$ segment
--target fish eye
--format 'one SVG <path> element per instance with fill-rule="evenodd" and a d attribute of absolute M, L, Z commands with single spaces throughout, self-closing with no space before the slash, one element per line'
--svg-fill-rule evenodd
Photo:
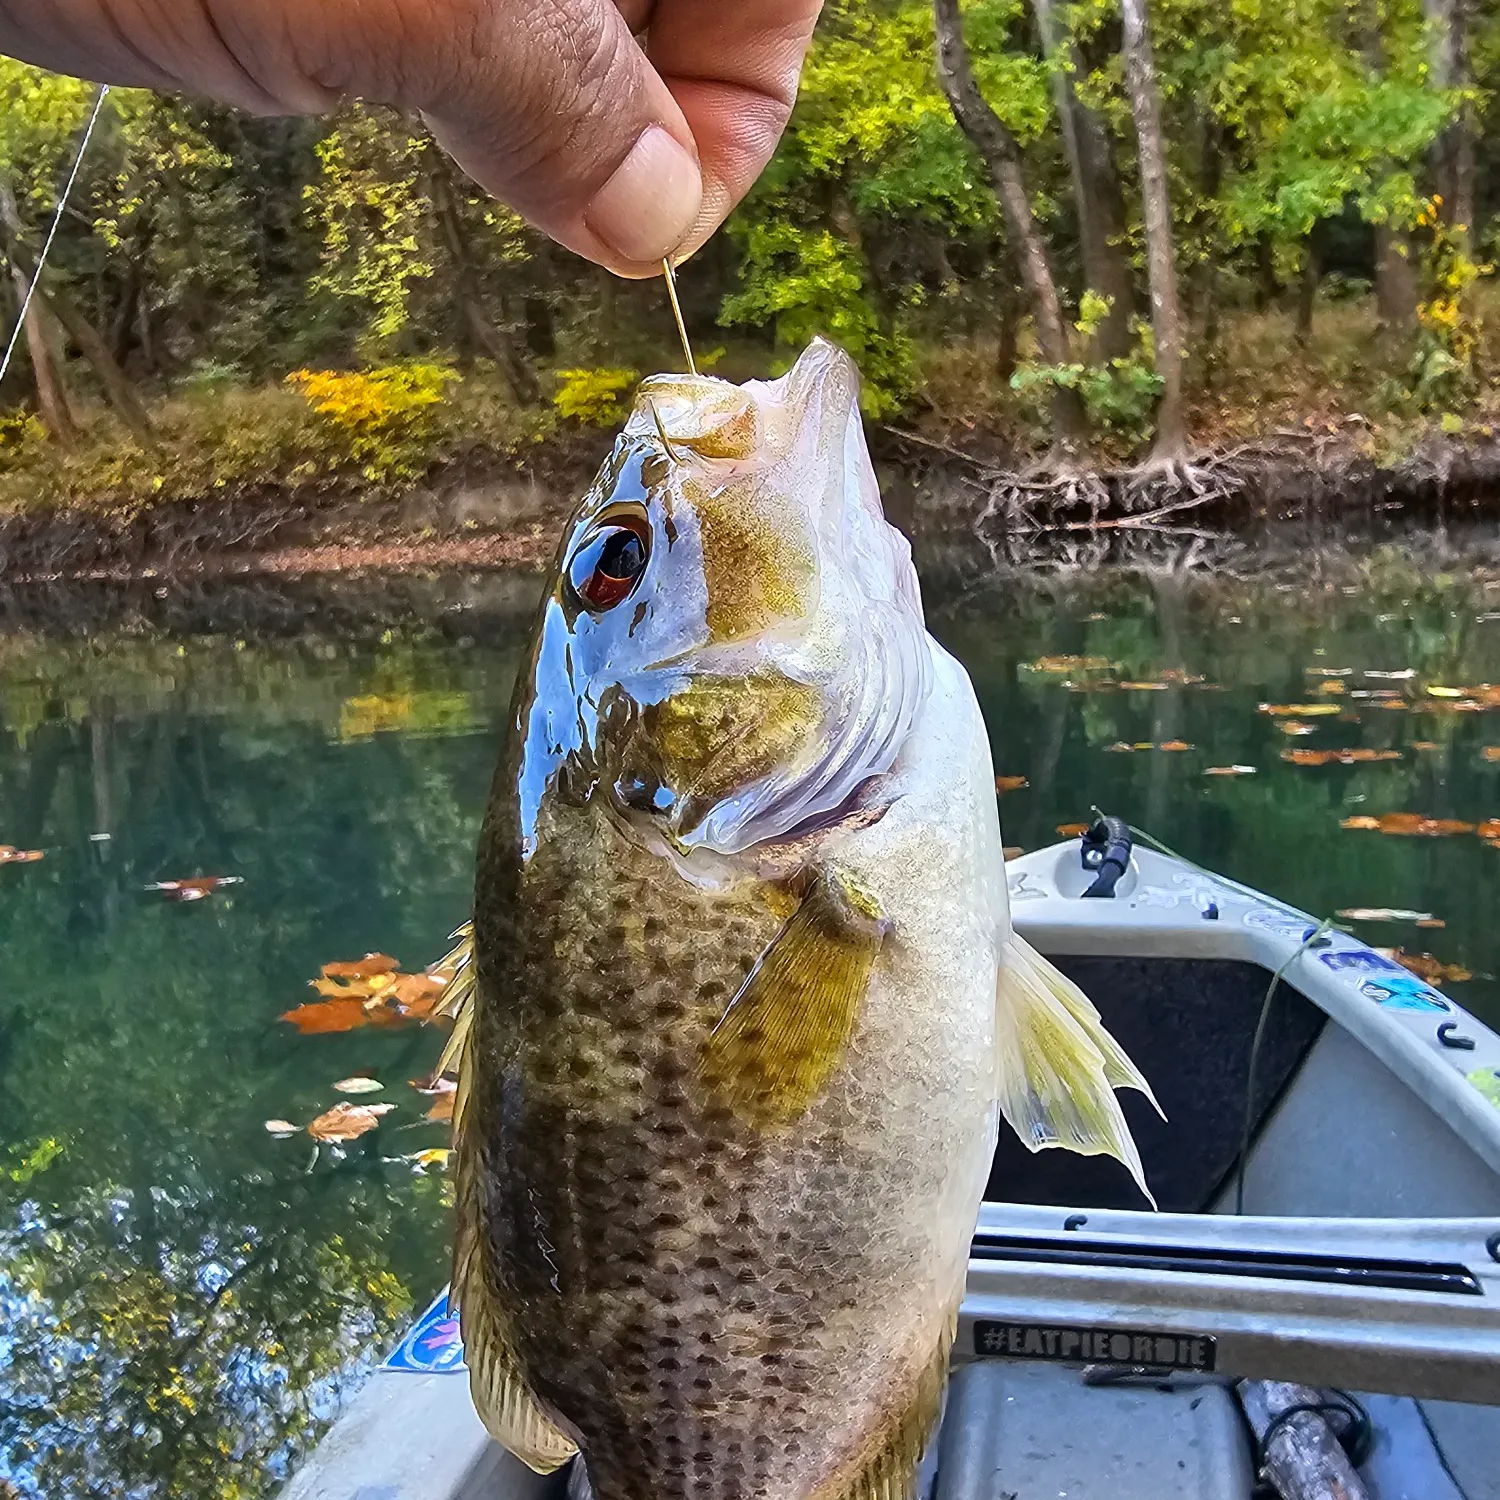
<path fill-rule="evenodd" d="M 594 611 L 608 610 L 629 597 L 645 569 L 648 560 L 650 532 L 644 519 L 631 516 L 605 518 L 574 554 L 567 571 L 569 587 L 585 608 Z"/>

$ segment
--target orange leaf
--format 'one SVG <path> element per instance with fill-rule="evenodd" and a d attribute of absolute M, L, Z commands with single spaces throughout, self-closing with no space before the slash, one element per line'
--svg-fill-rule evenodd
<path fill-rule="evenodd" d="M 451 1122 L 453 1118 L 456 1093 L 451 1090 L 438 1096 L 427 1112 L 426 1119 L 439 1122 Z"/>
<path fill-rule="evenodd" d="M 1330 703 L 1276 704 L 1262 703 L 1259 707 L 1259 712 L 1276 717 L 1296 717 L 1301 718 L 1334 716 L 1342 712 L 1339 705 Z"/>
<path fill-rule="evenodd" d="M 1500 840 L 1500 819 L 1487 819 L 1478 824 L 1476 831 L 1481 839 L 1492 840 Z"/>
<path fill-rule="evenodd" d="M 1160 750 L 1168 752 L 1181 752 L 1190 750 L 1195 747 L 1181 740 L 1168 740 L 1159 746 Z"/>
<path fill-rule="evenodd" d="M 1166 681 L 1122 681 L 1119 685 L 1121 689 L 1131 691 L 1162 691 L 1167 689 L 1169 685 Z"/>
<path fill-rule="evenodd" d="M 1485 746 L 1482 750 L 1482 756 L 1485 761 L 1491 763 L 1500 762 L 1500 746 Z"/>
<path fill-rule="evenodd" d="M 1227 777 L 1234 777 L 1257 774 L 1257 768 L 1253 766 L 1235 764 L 1237 765 L 1210 767 L 1203 772 L 1206 776 Z"/>
<path fill-rule="evenodd" d="M 0 864 L 15 863 L 32 863 L 40 861 L 45 857 L 43 851 L 35 850 L 21 850 L 9 845 L 0 845 Z"/>
<path fill-rule="evenodd" d="M 1401 752 L 1392 750 L 1378 750 L 1362 747 L 1345 749 L 1329 749 L 1291 748 L 1281 752 L 1281 758 L 1294 764 L 1306 766 L 1317 766 L 1335 763 L 1347 765 L 1361 763 L 1396 761 L 1402 760 Z"/>
<path fill-rule="evenodd" d="M 1429 984 L 1441 985 L 1447 982 L 1462 982 L 1473 978 L 1472 973 L 1461 965 L 1455 964 L 1449 965 L 1426 953 L 1409 953 L 1400 948 L 1382 948 L 1377 951 L 1401 964 Z"/>
<path fill-rule="evenodd" d="M 1379 831 L 1381 826 L 1379 819 L 1370 816 L 1360 815 L 1343 819 L 1340 826 L 1345 829 Z"/>
<path fill-rule="evenodd" d="M 1081 837 L 1087 832 L 1090 825 L 1083 823 L 1070 823 L 1057 825 L 1056 832 L 1066 838 Z"/>
<path fill-rule="evenodd" d="M 317 1140 L 327 1142 L 346 1142 L 357 1138 L 376 1128 L 380 1117 L 394 1107 L 389 1105 L 356 1105 L 341 1101 L 308 1125 L 307 1133 Z"/>
<path fill-rule="evenodd" d="M 1030 781 L 1024 776 L 996 776 L 995 781 L 995 786 L 997 793 L 1004 793 L 1028 787 Z"/>
<path fill-rule="evenodd" d="M 1416 751 L 1427 752 L 1438 751 L 1442 749 L 1441 743 L 1427 741 L 1412 741 L 1411 748 Z M 1500 754 L 1494 758 L 1500 759 Z"/>
<path fill-rule="evenodd" d="M 1370 829 L 1387 835 L 1433 837 L 1475 832 L 1475 825 L 1461 820 L 1431 818 L 1423 815 L 1407 812 L 1386 813 L 1377 818 L 1359 817 L 1345 819 L 1340 826 L 1345 828 Z"/>
<path fill-rule="evenodd" d="M 396 972 L 399 968 L 398 961 L 387 955 L 372 953 L 359 960 L 325 964 L 321 970 L 323 977 L 333 979 L 366 980 Z"/>
<path fill-rule="evenodd" d="M 354 997 L 307 1004 L 282 1014 L 280 1019 L 293 1025 L 304 1035 L 345 1032 L 366 1025 L 371 1019 L 362 1001 Z"/>

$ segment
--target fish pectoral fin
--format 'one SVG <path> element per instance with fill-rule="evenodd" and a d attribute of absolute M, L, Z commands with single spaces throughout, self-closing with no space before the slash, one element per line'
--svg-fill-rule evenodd
<path fill-rule="evenodd" d="M 821 1091 L 847 1048 L 887 926 L 877 901 L 853 876 L 830 868 L 819 873 L 806 897 L 759 959 L 704 1046 L 699 1076 L 742 1117 L 759 1126 L 785 1125 L 804 1113 Z"/>
<path fill-rule="evenodd" d="M 1021 938 L 1012 933 L 1002 957 L 997 996 L 998 1098 L 1002 1112 L 1030 1151 L 1059 1146 L 1083 1154 L 1109 1154 L 1123 1162 L 1154 1207 L 1156 1202 L 1147 1186 L 1140 1157 L 1114 1089 L 1137 1088 L 1162 1113 L 1149 1085 L 1105 1028 L 1097 1010 L 1077 986 Z"/>

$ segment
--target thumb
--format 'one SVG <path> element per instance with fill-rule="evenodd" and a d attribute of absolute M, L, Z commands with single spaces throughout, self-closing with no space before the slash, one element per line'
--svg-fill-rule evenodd
<path fill-rule="evenodd" d="M 649 275 L 688 238 L 701 214 L 703 185 L 693 134 L 672 94 L 638 45 L 615 0 L 469 0 L 463 57 L 443 69 L 440 97 L 414 99 L 439 141 L 477 182 L 563 245 L 624 275 Z"/>

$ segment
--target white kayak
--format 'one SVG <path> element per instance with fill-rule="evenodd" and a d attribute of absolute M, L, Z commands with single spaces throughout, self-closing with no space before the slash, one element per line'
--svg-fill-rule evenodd
<path fill-rule="evenodd" d="M 1161 1213 L 1152 1213 L 1118 1164 L 1054 1151 L 1033 1155 L 1005 1135 L 996 1167 L 974 1240 L 949 1400 L 925 1480 L 938 1500 L 1250 1500 L 1261 1455 L 1240 1406 L 1254 1382 L 1294 1381 L 1369 1423 L 1358 1471 L 1372 1500 L 1500 1500 L 1500 1037 L 1446 995 L 1359 940 L 1234 882 L 1141 847 L 1120 851 L 1095 896 L 1103 847 L 1070 841 L 1018 858 L 1007 867 L 1016 930 L 1078 982 L 1157 1091 L 1167 1122 L 1129 1095 L 1126 1106 Z M 534 1500 L 563 1491 L 564 1475 L 542 1480 L 490 1443 L 471 1408 L 455 1323 L 440 1296 L 406 1336 L 284 1492 L 286 1500 Z M 1328 1426 L 1341 1434 L 1354 1424 L 1335 1411 Z"/>

